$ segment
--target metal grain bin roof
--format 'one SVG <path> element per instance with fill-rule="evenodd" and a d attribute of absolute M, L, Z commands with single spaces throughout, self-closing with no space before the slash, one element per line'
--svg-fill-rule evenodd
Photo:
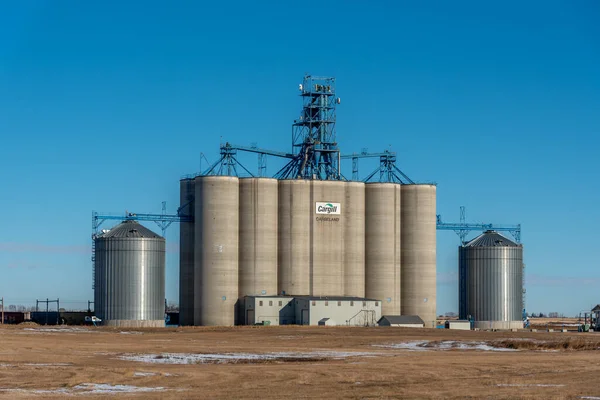
<path fill-rule="evenodd" d="M 494 231 L 487 231 L 465 244 L 463 247 L 520 247 L 520 245 L 516 243 Z"/>
<path fill-rule="evenodd" d="M 140 224 L 136 221 L 131 220 L 127 220 L 99 236 L 99 238 L 151 238 L 162 239 L 162 237 L 144 226 Z"/>

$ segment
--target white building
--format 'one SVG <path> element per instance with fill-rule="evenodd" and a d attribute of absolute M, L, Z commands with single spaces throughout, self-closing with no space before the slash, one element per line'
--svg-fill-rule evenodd
<path fill-rule="evenodd" d="M 450 321 L 446 321 L 445 326 L 446 329 L 465 330 L 471 330 L 471 322 L 467 320 L 448 320 Z"/>
<path fill-rule="evenodd" d="M 287 325 L 296 323 L 294 298 L 290 296 L 246 296 L 244 299 L 244 313 L 240 320 L 243 325 L 250 325 L 266 323 L 273 325 Z"/>
<path fill-rule="evenodd" d="M 323 297 L 301 296 L 246 296 L 244 303 L 244 313 L 243 320 L 246 325 L 250 325 L 263 323 L 271 325 L 282 325 L 289 324 L 306 325 L 347 326 L 374 326 L 381 317 L 381 301 L 377 300 L 354 297 Z"/>

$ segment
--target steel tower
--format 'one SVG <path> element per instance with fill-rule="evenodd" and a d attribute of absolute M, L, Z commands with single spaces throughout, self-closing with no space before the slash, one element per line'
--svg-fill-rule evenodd
<path fill-rule="evenodd" d="M 340 172 L 340 153 L 337 145 L 335 128 L 336 118 L 336 105 L 340 103 L 340 99 L 335 96 L 335 77 L 319 77 L 306 75 L 299 87 L 303 103 L 301 115 L 292 125 L 292 153 L 295 157 L 275 175 L 280 179 L 303 179 L 336 180 L 342 179 Z"/>

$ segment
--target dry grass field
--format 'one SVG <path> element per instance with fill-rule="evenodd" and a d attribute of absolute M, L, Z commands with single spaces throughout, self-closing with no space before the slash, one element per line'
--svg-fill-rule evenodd
<path fill-rule="evenodd" d="M 578 318 L 530 318 L 530 323 L 532 328 L 543 329 L 560 329 L 562 328 L 577 331 L 577 325 L 585 323 L 583 319 L 579 320 Z"/>
<path fill-rule="evenodd" d="M 600 398 L 600 333 L 482 332 L 389 328 L 294 327 L 185 328 L 157 330 L 131 330 L 100 328 L 70 328 L 7 326 L 0 328 L 0 399 L 81 397 L 92 398 L 116 397 L 154 399 L 312 398 L 323 399 L 345 399 L 414 398 L 437 399 L 469 398 L 476 399 L 539 399 Z"/>

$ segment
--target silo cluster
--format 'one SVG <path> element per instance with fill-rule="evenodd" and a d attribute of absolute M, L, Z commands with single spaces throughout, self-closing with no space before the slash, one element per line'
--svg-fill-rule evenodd
<path fill-rule="evenodd" d="M 484 329 L 515 329 L 523 327 L 522 317 L 523 305 L 523 247 L 494 231 L 487 231 L 459 248 L 459 315 L 461 319 L 473 319 L 475 328 Z"/>
<path fill-rule="evenodd" d="M 378 299 L 382 302 L 382 313 L 388 315 L 418 315 L 431 327 L 435 323 L 436 271 L 436 189 L 434 185 L 402 185 L 394 183 L 372 183 L 298 179 L 242 178 L 227 176 L 200 176 L 180 181 L 182 211 L 194 217 L 194 222 L 181 223 L 180 266 L 180 324 L 185 325 L 235 325 L 240 300 L 250 295 L 342 296 Z"/>
<path fill-rule="evenodd" d="M 95 238 L 95 248 L 94 303 L 96 316 L 102 320 L 103 325 L 125 327 L 165 327 L 165 239 L 135 221 L 127 220 Z"/>

